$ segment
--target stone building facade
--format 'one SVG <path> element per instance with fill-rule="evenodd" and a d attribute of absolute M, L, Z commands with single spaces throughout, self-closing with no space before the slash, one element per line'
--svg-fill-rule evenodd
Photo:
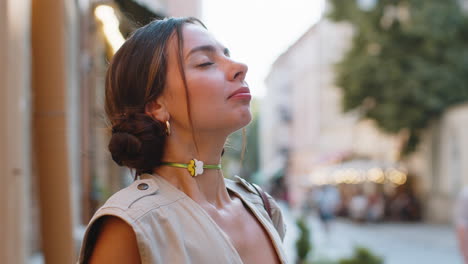
<path fill-rule="evenodd" d="M 262 132 L 265 136 L 262 146 L 262 164 L 265 168 L 269 167 L 268 162 L 274 160 L 273 156 L 280 156 L 281 152 L 277 152 L 280 143 L 289 151 L 289 160 L 287 169 L 288 181 L 293 204 L 299 204 L 305 189 L 313 182 L 311 175 L 314 171 L 325 163 L 353 153 L 384 160 L 392 160 L 398 142 L 397 138 L 385 135 L 376 129 L 372 122 L 368 120 L 360 121 L 358 113 L 354 112 L 344 114 L 341 110 L 341 92 L 334 84 L 334 65 L 338 62 L 349 47 L 353 31 L 352 27 L 348 24 L 342 23 L 338 24 L 326 20 L 322 20 L 307 31 L 304 35 L 276 60 L 266 80 L 268 90 L 267 95 L 263 102 L 262 120 L 265 119 L 262 128 Z M 288 122 L 281 121 L 282 111 L 288 114 Z M 280 134 L 281 129 L 288 131 Z M 378 144 L 381 148 L 374 148 Z"/>

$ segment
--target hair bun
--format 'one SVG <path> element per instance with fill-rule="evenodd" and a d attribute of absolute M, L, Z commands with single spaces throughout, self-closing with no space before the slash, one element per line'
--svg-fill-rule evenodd
<path fill-rule="evenodd" d="M 109 143 L 109 150 L 111 154 L 113 160 L 120 166 L 126 165 L 126 163 L 137 160 L 139 155 L 141 155 L 141 147 L 142 143 L 137 137 L 131 134 L 124 132 L 114 132 Z"/>
<path fill-rule="evenodd" d="M 114 161 L 120 166 L 125 166 L 136 170 L 137 174 L 146 173 L 152 173 L 152 170 L 161 163 L 165 141 L 164 126 L 159 122 L 154 120 L 144 113 L 134 113 L 119 121 L 112 128 L 113 133 L 109 143 L 108 148 Z"/>

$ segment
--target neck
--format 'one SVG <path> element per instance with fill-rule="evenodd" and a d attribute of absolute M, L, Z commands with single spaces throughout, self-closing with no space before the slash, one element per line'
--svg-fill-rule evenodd
<path fill-rule="evenodd" d="M 217 208 L 221 208 L 228 204 L 231 200 L 225 186 L 223 174 L 221 170 L 215 169 L 204 169 L 203 174 L 192 177 L 186 169 L 167 166 L 156 167 L 154 172 L 162 177 L 186 194 L 196 202 L 203 206 L 212 206 Z M 191 136 L 183 136 L 174 132 L 167 138 L 164 154 L 162 161 L 165 162 L 188 163 L 193 158 L 204 162 L 205 165 L 213 165 L 221 163 L 221 154 L 226 138 L 213 135 L 200 135 L 196 138 L 198 147 L 198 151 L 196 150 Z"/>

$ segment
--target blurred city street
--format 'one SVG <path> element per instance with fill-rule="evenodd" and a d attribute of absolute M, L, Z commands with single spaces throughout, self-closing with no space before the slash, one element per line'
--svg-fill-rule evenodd
<path fill-rule="evenodd" d="M 384 264 L 412 264 L 416 263 L 435 264 L 463 264 L 462 259 L 459 252 L 453 227 L 446 225 L 436 225 L 420 223 L 391 223 L 369 224 L 359 224 L 343 219 L 339 219 L 332 223 L 329 235 L 325 233 L 321 226 L 317 216 L 311 214 L 308 218 L 308 223 L 311 230 L 312 251 L 313 259 L 328 260 L 337 260 L 351 255 L 355 246 L 362 246 L 368 248 L 373 252 L 384 258 Z M 279 204 L 284 212 L 284 216 L 287 226 L 287 231 L 284 243 L 290 263 L 295 263 L 295 244 L 298 234 L 298 230 L 295 223 L 295 213 L 291 212 L 284 203 Z"/>

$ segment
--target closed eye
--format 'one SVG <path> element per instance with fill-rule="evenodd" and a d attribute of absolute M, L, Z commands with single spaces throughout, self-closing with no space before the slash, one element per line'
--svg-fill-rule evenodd
<path fill-rule="evenodd" d="M 199 67 L 204 67 L 209 66 L 215 63 L 212 62 L 208 62 L 204 63 L 196 66 Z"/>

